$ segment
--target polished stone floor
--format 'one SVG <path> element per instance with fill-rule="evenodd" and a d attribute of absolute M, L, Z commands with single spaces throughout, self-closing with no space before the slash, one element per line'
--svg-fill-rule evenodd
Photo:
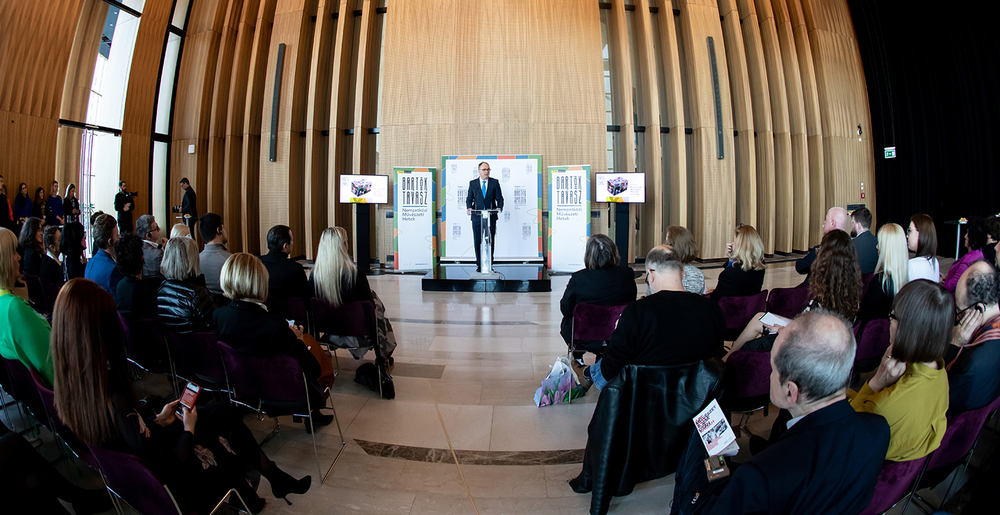
<path fill-rule="evenodd" d="M 395 513 L 399 514 L 586 513 L 591 496 L 575 494 L 565 482 L 579 474 L 589 421 L 599 394 L 595 388 L 582 400 L 539 409 L 531 398 L 556 358 L 565 355 L 566 347 L 558 333 L 560 317 L 558 304 L 569 277 L 563 274 L 552 277 L 552 293 L 453 293 L 421 292 L 419 275 L 370 275 L 369 282 L 383 300 L 398 340 L 393 371 L 396 399 L 387 401 L 352 380 L 359 363 L 343 350 L 338 354 L 341 371 L 331 395 L 348 446 L 325 484 L 319 485 L 317 468 L 325 473 L 341 444 L 335 425 L 322 428 L 315 434 L 320 463 L 315 460 L 311 437 L 288 417 L 280 418 L 281 429 L 263 450 L 293 476 L 313 474 L 314 486 L 306 495 L 292 497 L 292 506 L 271 497 L 269 487 L 262 485 L 259 493 L 269 501 L 264 513 Z M 673 475 L 639 485 L 631 495 L 613 499 L 611 514 L 665 513 L 673 495 Z M 764 288 L 795 286 L 801 281 L 790 262 L 769 264 Z M 774 409 L 766 419 L 760 411 L 752 415 L 748 425 L 754 433 L 767 435 L 775 413 Z M 274 420 L 246 416 L 247 423 L 261 438 L 274 428 Z M 720 268 L 706 268 L 705 272 L 708 288 L 714 287 Z M 744 449 L 737 461 L 748 458 L 745 433 L 740 440 Z M 42 433 L 43 445 L 52 456 L 53 444 Z M 646 289 L 639 278 L 636 289 Z M 146 380 L 155 389 L 156 378 Z"/>

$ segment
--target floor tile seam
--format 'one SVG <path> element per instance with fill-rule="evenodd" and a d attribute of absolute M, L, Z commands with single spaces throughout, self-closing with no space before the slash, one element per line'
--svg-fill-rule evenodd
<path fill-rule="evenodd" d="M 466 490 L 469 499 L 472 504 L 475 514 L 479 515 L 479 511 L 474 497 L 472 493 L 471 488 L 466 479 L 461 465 L 456 454 L 446 426 L 439 408 L 439 404 L 435 403 L 435 408 L 447 443 L 454 462 L 456 466 L 463 484 Z"/>

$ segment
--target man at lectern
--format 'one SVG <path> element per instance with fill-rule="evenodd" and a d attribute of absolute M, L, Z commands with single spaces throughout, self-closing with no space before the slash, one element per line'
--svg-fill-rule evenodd
<path fill-rule="evenodd" d="M 503 210 L 504 202 L 499 181 L 490 177 L 490 166 L 486 161 L 479 163 L 478 167 L 479 179 L 473 179 L 470 183 L 466 200 L 467 212 L 471 216 L 475 246 L 477 271 L 481 271 L 481 259 L 480 253 L 482 229 L 481 224 L 481 218 L 479 214 L 473 214 L 471 210 L 496 209 Z M 499 216 L 495 213 L 491 213 L 490 222 L 491 260 L 495 246 L 496 223 Z"/>

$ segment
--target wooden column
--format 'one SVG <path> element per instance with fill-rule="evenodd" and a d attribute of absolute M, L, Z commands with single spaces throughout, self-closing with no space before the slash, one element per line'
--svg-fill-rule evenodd
<path fill-rule="evenodd" d="M 638 253 L 643 254 L 656 245 L 663 242 L 666 233 L 667 205 L 665 194 L 665 186 L 666 178 L 663 170 L 660 131 L 660 108 L 657 84 L 658 80 L 649 0 L 637 0 L 634 15 L 636 39 L 641 80 L 645 86 L 641 91 L 642 118 L 645 129 L 644 135 L 646 186 L 646 203 L 641 206 L 642 213 Z"/>
<path fill-rule="evenodd" d="M 343 226 L 349 224 L 353 216 L 353 209 L 348 205 L 342 205 L 337 202 L 340 174 L 351 173 L 351 157 L 354 135 L 347 132 L 353 131 L 354 93 L 352 81 L 354 42 L 354 26 L 357 18 L 353 15 L 355 3 L 353 0 L 340 0 L 337 15 L 331 74 L 332 92 L 329 115 L 330 128 L 327 175 L 327 219 L 326 226 Z"/>
<path fill-rule="evenodd" d="M 322 232 L 327 226 L 327 202 L 337 202 L 335 197 L 328 196 L 329 142 L 335 136 L 329 133 L 330 122 L 332 56 L 334 52 L 337 21 L 334 16 L 339 6 L 337 0 L 320 0 L 317 7 L 313 49 L 310 63 L 309 86 L 306 114 L 305 167 L 305 221 L 304 233 L 295 236 L 303 241 L 307 258 L 314 259 Z"/>
<path fill-rule="evenodd" d="M 735 139 L 736 199 L 736 222 L 757 226 L 757 188 L 756 151 L 754 139 L 752 98 L 749 75 L 739 12 L 735 0 L 718 0 L 725 42 L 725 51 L 727 56 L 734 129 L 738 135 Z"/>
<path fill-rule="evenodd" d="M 215 82 L 212 88 L 212 102 L 210 110 L 209 130 L 206 151 L 208 155 L 207 188 L 205 192 L 208 211 L 222 215 L 231 241 L 235 232 L 239 233 L 236 240 L 229 245 L 234 250 L 237 243 L 242 244 L 242 235 L 240 230 L 234 231 L 228 227 L 237 221 L 228 217 L 229 207 L 226 203 L 228 186 L 225 166 L 227 154 L 227 146 L 229 111 L 231 107 L 230 95 L 234 94 L 232 80 L 235 56 L 240 42 L 238 34 L 245 13 L 243 8 L 244 0 L 223 0 L 225 7 L 220 33 L 219 54 L 216 65 Z M 232 199 L 231 193 L 228 197 Z"/>
<path fill-rule="evenodd" d="M 617 172 L 634 172 L 636 163 L 633 100 L 633 86 L 627 21 L 624 1 L 612 1 L 612 8 L 608 16 L 608 33 L 609 51 L 611 59 L 612 102 L 613 117 L 620 130 L 616 135 L 618 146 L 615 167 Z M 623 259 L 634 263 L 636 256 L 634 241 L 634 232 L 630 228 L 628 249 L 618 249 Z M 629 220 L 615 220 L 615 224 L 625 223 L 631 225 L 638 209 L 632 204 L 629 211 Z"/>
<path fill-rule="evenodd" d="M 660 150 L 668 155 L 665 173 L 667 177 L 664 186 L 666 190 L 665 199 L 667 206 L 665 225 L 688 226 L 687 165 L 687 148 L 685 140 L 685 124 L 684 101 L 677 31 L 675 26 L 672 0 L 663 0 L 657 13 L 660 30 L 660 42 L 664 73 L 664 82 L 667 119 L 661 121 L 661 125 L 669 129 L 666 139 L 666 145 Z"/>
<path fill-rule="evenodd" d="M 809 198 L 810 198 L 807 230 L 808 240 L 805 247 L 796 250 L 803 250 L 819 244 L 822 236 L 821 224 L 825 217 L 826 208 L 824 204 L 825 197 L 823 144 L 818 93 L 811 46 L 802 8 L 802 0 L 789 0 L 787 4 L 798 59 L 802 85 L 806 129 L 807 137 Z"/>
<path fill-rule="evenodd" d="M 378 0 L 363 0 L 362 13 L 360 19 L 359 35 L 353 86 L 354 90 L 353 121 L 352 159 L 350 173 L 355 174 L 374 174 L 376 170 L 374 138 L 369 135 L 368 129 L 375 128 L 377 111 L 379 54 L 381 49 L 381 30 L 375 10 L 378 4 Z M 377 206 L 369 211 L 368 227 L 371 234 L 368 240 L 370 247 L 376 245 L 374 220 L 378 210 Z M 352 242 L 359 242 L 356 210 L 353 209 Z M 374 248 L 369 248 L 368 256 L 377 257 Z"/>

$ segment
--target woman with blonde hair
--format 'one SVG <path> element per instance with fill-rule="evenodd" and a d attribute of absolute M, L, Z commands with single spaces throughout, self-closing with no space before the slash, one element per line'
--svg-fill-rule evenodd
<path fill-rule="evenodd" d="M 201 273 L 198 246 L 193 239 L 181 237 L 168 240 L 161 263 L 161 270 L 165 279 L 158 288 L 157 297 L 157 318 L 161 325 L 170 330 L 181 333 L 186 333 L 207 330 L 212 319 L 212 315 L 217 306 L 214 299 L 207 289 L 204 277 Z"/>
<path fill-rule="evenodd" d="M 0 318 L 5 321 L 0 327 L 0 355 L 11 360 L 19 360 L 27 366 L 33 367 L 51 386 L 53 377 L 52 363 L 49 352 L 50 325 L 22 298 L 12 292 L 20 275 L 19 268 L 20 257 L 16 250 L 18 242 L 13 232 L 5 228 L 0 228 Z"/>
<path fill-rule="evenodd" d="M 691 264 L 698 256 L 699 250 L 692 233 L 684 226 L 670 226 L 667 230 L 665 244 L 671 247 L 684 265 L 682 284 L 687 292 L 703 295 L 705 291 L 704 275 L 702 271 Z"/>
<path fill-rule="evenodd" d="M 346 241 L 339 227 L 329 227 L 322 233 L 313 269 L 309 279 L 310 289 L 315 297 L 324 300 L 332 306 L 336 307 L 346 303 L 358 301 L 371 301 L 375 303 L 378 332 L 377 353 L 377 363 L 391 365 L 393 361 L 391 355 L 397 345 L 395 340 L 391 325 L 386 318 L 384 304 L 371 289 L 365 274 L 359 274 L 347 251 Z M 353 337 L 347 337 L 337 345 L 350 350 L 358 360 L 368 351 L 365 347 L 359 346 Z"/>
<path fill-rule="evenodd" d="M 324 387 L 332 386 L 333 380 L 332 368 L 329 364 L 329 358 L 312 336 L 305 333 L 302 326 L 291 325 L 278 316 L 270 313 L 265 305 L 268 296 L 269 273 L 259 258 L 247 253 L 235 253 L 228 258 L 221 269 L 220 282 L 225 296 L 232 300 L 229 305 L 216 309 L 212 316 L 212 326 L 219 338 L 239 352 L 254 356 L 289 355 L 297 360 L 310 384 L 310 401 L 314 407 L 310 422 L 317 427 L 327 425 L 333 421 L 333 415 L 323 415 L 319 408 L 325 404 Z M 322 378 L 322 360 L 326 361 L 330 373 Z M 307 432 L 312 432 L 313 426 L 307 426 Z"/>
<path fill-rule="evenodd" d="M 765 272 L 763 243 L 758 233 L 752 225 L 741 224 L 736 230 L 733 242 L 727 246 L 727 255 L 729 261 L 719 277 L 717 287 L 709 294 L 714 301 L 722 297 L 755 295 L 762 290 Z"/>
<path fill-rule="evenodd" d="M 170 235 L 170 239 L 183 237 L 192 238 L 190 230 L 188 226 L 182 223 L 176 223 L 172 228 Z"/>
<path fill-rule="evenodd" d="M 879 256 L 875 273 L 863 298 L 858 313 L 858 319 L 864 321 L 884 318 L 888 316 L 892 306 L 893 298 L 909 280 L 908 273 L 908 257 L 905 233 L 900 225 L 893 223 L 889 223 L 882 226 L 878 231 L 878 246 Z"/>

